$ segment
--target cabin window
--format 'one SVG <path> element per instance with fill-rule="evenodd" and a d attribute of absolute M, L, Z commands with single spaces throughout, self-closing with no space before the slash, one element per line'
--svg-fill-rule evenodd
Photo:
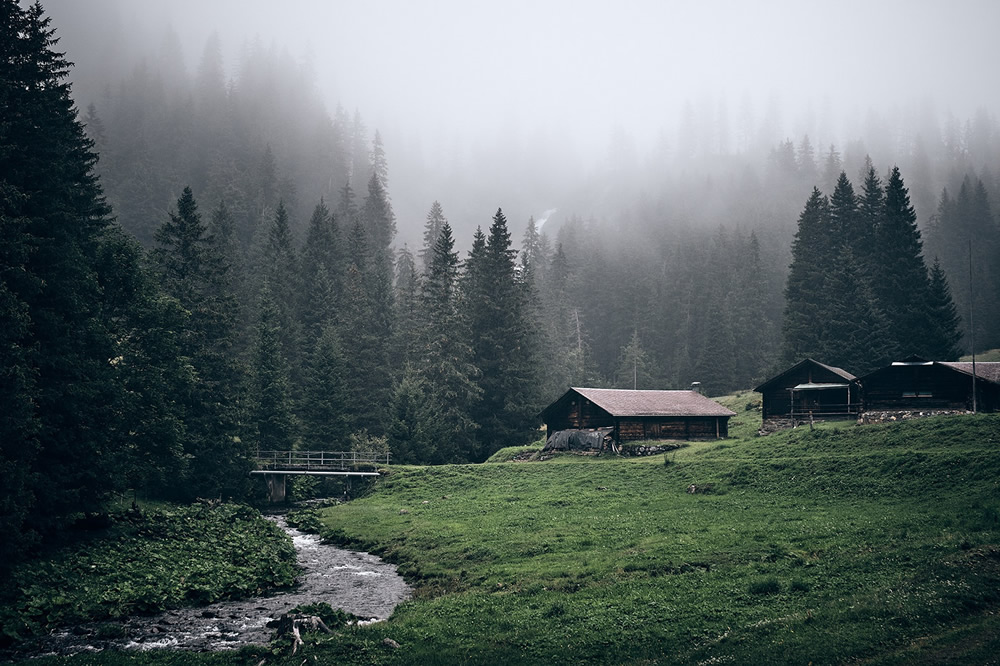
<path fill-rule="evenodd" d="M 902 393 L 902 397 L 906 398 L 910 398 L 918 396 L 916 395 L 918 394 L 914 391 L 905 391 Z"/>
<path fill-rule="evenodd" d="M 926 398 L 933 397 L 933 393 L 930 391 L 918 391 L 917 393 L 917 397 Z"/>

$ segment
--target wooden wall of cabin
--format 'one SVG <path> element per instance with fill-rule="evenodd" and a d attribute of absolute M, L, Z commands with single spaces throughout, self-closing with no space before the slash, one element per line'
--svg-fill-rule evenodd
<path fill-rule="evenodd" d="M 912 366 L 893 366 L 866 378 L 863 389 L 865 411 L 900 411 L 945 409 L 954 410 L 972 409 L 972 380 L 971 376 L 939 366 L 916 365 Z M 982 411 L 992 411 L 997 409 L 997 391 L 990 391 L 986 382 L 981 382 L 977 400 L 983 400 Z"/>
<path fill-rule="evenodd" d="M 762 418 L 766 419 L 774 416 L 788 416 L 790 412 L 790 398 L 788 389 L 797 385 L 807 383 L 844 383 L 848 380 L 820 366 L 807 363 L 801 367 L 789 372 L 781 377 L 779 382 L 762 393 Z M 852 386 L 852 401 L 858 402 L 854 394 L 856 388 Z"/>
<path fill-rule="evenodd" d="M 616 431 L 619 442 L 637 441 L 647 439 L 713 439 L 717 437 L 728 437 L 728 417 L 690 417 L 639 417 L 619 420 Z"/>
<path fill-rule="evenodd" d="M 588 400 L 577 394 L 570 394 L 546 415 L 546 425 L 548 433 L 569 429 L 588 429 L 614 426 L 614 420 L 611 415 Z"/>

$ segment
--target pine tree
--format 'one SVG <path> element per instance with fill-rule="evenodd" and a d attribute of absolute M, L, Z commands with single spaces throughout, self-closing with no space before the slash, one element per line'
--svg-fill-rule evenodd
<path fill-rule="evenodd" d="M 105 258 L 125 254 L 94 171 L 97 158 L 74 109 L 67 78 L 70 65 L 54 48 L 57 41 L 39 3 L 23 9 L 17 3 L 0 1 L 0 147 L 0 343 L 0 466 L 5 472 L 0 493 L 0 528 L 4 535 L 0 549 L 0 568 L 25 555 L 38 533 L 57 532 L 80 512 L 100 510 L 110 495 L 127 483 L 118 466 L 134 469 L 137 441 L 128 433 L 129 424 L 141 425 L 149 435 L 169 420 L 169 404 L 156 402 L 156 378 L 120 366 L 137 367 L 136 353 L 152 353 L 157 344 L 155 327 L 143 341 L 123 341 L 117 336 L 139 330 L 145 321 L 138 310 L 150 304 L 136 253 L 120 265 Z M 140 421 L 129 391 L 146 391 L 156 409 Z M 149 370 L 170 372 L 159 357 L 151 356 Z M 144 443 L 151 450 L 171 446 L 166 438 Z"/>
<path fill-rule="evenodd" d="M 389 412 L 389 424 L 387 428 L 387 434 L 394 462 L 403 463 L 430 463 L 443 461 L 454 462 L 448 454 L 437 450 L 437 446 L 453 447 L 455 442 L 440 437 L 443 433 L 440 415 L 434 412 L 431 402 L 427 395 L 427 384 L 413 367 L 408 365 L 403 372 L 402 379 L 395 388 Z"/>
<path fill-rule="evenodd" d="M 396 261 L 395 290 L 395 314 L 393 356 L 393 367 L 403 368 L 415 358 L 420 315 L 419 310 L 420 279 L 412 253 L 405 244 L 398 253 Z"/>
<path fill-rule="evenodd" d="M 380 133 L 377 129 L 374 136 L 370 159 L 372 174 L 379 182 L 381 186 L 384 190 L 388 189 L 388 167 L 383 144 Z"/>
<path fill-rule="evenodd" d="M 647 353 L 642 347 L 638 332 L 634 331 L 629 343 L 622 348 L 614 380 L 614 387 L 624 389 L 651 389 L 656 388 Z"/>
<path fill-rule="evenodd" d="M 342 297 L 341 315 L 338 320 L 346 368 L 345 376 L 348 405 L 346 413 L 350 433 L 366 429 L 376 436 L 383 434 L 387 423 L 387 409 L 391 399 L 392 385 L 389 358 L 389 338 L 384 324 L 380 319 L 376 289 L 377 284 L 372 276 L 372 254 L 365 229 L 360 222 L 355 224 L 348 238 L 347 266 Z"/>
<path fill-rule="evenodd" d="M 255 435 L 255 441 L 258 451 L 289 451 L 296 447 L 297 427 L 294 416 L 289 381 L 288 367 L 281 342 L 281 318 L 267 280 L 261 290 L 258 323 L 251 372 L 251 400 L 249 416 Z"/>
<path fill-rule="evenodd" d="M 434 246 L 427 275 L 421 284 L 420 300 L 422 320 L 413 368 L 421 381 L 426 401 L 425 413 L 434 413 L 434 423 L 420 430 L 433 435 L 424 449 L 409 447 L 413 459 L 426 462 L 459 462 L 473 460 L 478 453 L 476 446 L 476 425 L 471 416 L 471 411 L 482 394 L 476 382 L 478 371 L 472 363 L 472 350 L 466 341 L 468 334 L 458 310 L 459 261 L 449 223 L 444 222 Z"/>
<path fill-rule="evenodd" d="M 335 212 L 335 216 L 341 226 L 346 230 L 350 230 L 358 219 L 359 212 L 355 200 L 356 196 L 349 180 L 347 180 L 341 189 L 337 208 Z"/>
<path fill-rule="evenodd" d="M 830 199 L 830 220 L 832 237 L 830 242 L 837 243 L 844 243 L 854 248 L 864 241 L 865 231 L 859 218 L 858 201 L 851 183 L 845 173 L 841 171 L 835 185 L 833 193 Z"/>
<path fill-rule="evenodd" d="M 536 339 L 527 313 L 526 292 L 518 281 L 515 261 L 516 251 L 511 248 L 510 234 L 502 211 L 498 209 L 485 242 L 479 232 L 469 256 L 464 284 L 464 302 L 473 352 L 473 362 L 481 374 L 478 382 L 483 394 L 473 414 L 480 427 L 480 461 L 499 448 L 529 441 L 533 437 L 539 405 L 536 393 Z"/>
<path fill-rule="evenodd" d="M 898 168 L 894 167 L 885 186 L 884 211 L 875 233 L 873 286 L 879 305 L 889 321 L 890 335 L 898 351 L 905 356 L 922 352 L 925 335 L 931 326 L 927 304 L 929 283 L 926 266 L 922 254 L 922 244 L 914 210 Z"/>
<path fill-rule="evenodd" d="M 433 252 L 442 228 L 447 222 L 441 204 L 435 200 L 432 204 L 425 223 L 423 234 L 423 245 L 419 253 L 422 271 L 427 274 L 432 258 Z"/>
<path fill-rule="evenodd" d="M 959 343 L 962 337 L 960 326 L 961 320 L 956 307 L 952 300 L 948 281 L 939 261 L 935 258 L 930 275 L 930 287 L 928 295 L 928 305 L 932 327 L 927 333 L 924 344 L 924 349 L 929 359 L 942 361 L 956 361 L 960 356 Z"/>
<path fill-rule="evenodd" d="M 305 382 L 300 417 L 303 447 L 307 450 L 339 450 L 343 447 L 339 445 L 348 431 L 346 380 L 347 365 L 343 356 L 339 335 L 335 327 L 328 324 L 323 329 L 315 343 L 305 374 Z"/>
<path fill-rule="evenodd" d="M 304 344 L 309 347 L 316 341 L 327 324 L 335 321 L 339 295 L 342 289 L 342 271 L 343 255 L 339 230 L 336 219 L 332 215 L 322 199 L 313 210 L 299 262 L 301 292 L 300 309 L 305 338 Z"/>
<path fill-rule="evenodd" d="M 884 207 L 885 195 L 882 183 L 870 159 L 866 156 L 866 164 L 863 174 L 863 181 L 862 192 L 858 199 L 858 236 L 852 240 L 851 247 L 860 268 L 867 279 L 872 280 L 876 274 L 876 266 L 877 258 L 875 251 L 876 234 L 885 213 Z"/>
<path fill-rule="evenodd" d="M 863 375 L 885 365 L 892 360 L 895 351 L 890 333 L 889 322 L 881 311 L 867 279 L 860 270 L 849 246 L 842 244 L 836 263 L 824 277 L 822 288 L 831 295 L 823 320 L 819 326 L 821 330 L 820 351 L 815 358 L 833 366 L 844 368 L 859 376 Z"/>
<path fill-rule="evenodd" d="M 224 490 L 231 494 L 240 492 L 233 478 L 240 479 L 248 465 L 247 451 L 239 445 L 236 389 L 241 383 L 241 374 L 232 357 L 237 306 L 228 275 L 229 267 L 202 220 L 191 189 L 186 187 L 177 202 L 176 212 L 172 212 L 156 233 L 157 246 L 151 256 L 158 275 L 161 289 L 177 301 L 188 314 L 180 342 L 183 356 L 189 359 L 198 379 L 186 402 L 185 420 L 187 427 L 185 453 L 191 460 L 188 479 L 182 490 L 192 496 L 217 495 Z"/>
<path fill-rule="evenodd" d="M 390 247 L 396 232 L 395 217 L 384 186 L 377 175 L 373 173 L 368 182 L 368 193 L 360 214 L 364 224 L 373 251 L 391 256 Z"/>
<path fill-rule="evenodd" d="M 828 199 L 815 187 L 799 218 L 798 227 L 792 247 L 792 259 L 785 291 L 786 303 L 783 328 L 784 340 L 783 358 L 786 363 L 792 363 L 807 357 L 817 357 L 822 354 L 821 329 L 828 307 L 828 295 L 823 288 L 824 278 L 831 268 L 833 248 L 830 237 L 830 215 Z"/>

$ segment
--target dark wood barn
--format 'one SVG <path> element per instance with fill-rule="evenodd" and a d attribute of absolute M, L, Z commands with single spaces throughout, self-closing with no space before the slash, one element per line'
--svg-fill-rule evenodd
<path fill-rule="evenodd" d="M 692 390 L 628 390 L 585 388 L 570 388 L 565 394 L 540 413 L 550 436 L 557 431 L 583 429 L 611 428 L 612 438 L 618 443 L 648 439 L 694 439 L 723 438 L 728 436 L 728 421 L 736 413 Z"/>
<path fill-rule="evenodd" d="M 843 369 L 827 365 L 811 359 L 805 359 L 755 388 L 762 396 L 762 420 L 807 418 L 811 415 L 825 418 L 836 417 L 847 418 L 855 416 L 859 413 L 862 405 L 861 396 L 856 377 Z"/>
<path fill-rule="evenodd" d="M 912 358 L 879 369 L 861 378 L 865 411 L 902 411 L 971 410 L 973 406 L 973 367 L 971 362 L 941 362 Z M 976 411 L 993 412 L 1000 410 L 1000 363 L 996 362 L 976 363 Z"/>

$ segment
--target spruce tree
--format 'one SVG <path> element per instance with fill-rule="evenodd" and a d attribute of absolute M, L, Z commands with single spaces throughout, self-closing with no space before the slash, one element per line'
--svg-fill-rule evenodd
<path fill-rule="evenodd" d="M 428 272 L 433 255 L 434 249 L 442 228 L 447 222 L 441 204 L 435 200 L 432 204 L 426 219 L 423 234 L 423 244 L 419 254 L 422 272 Z"/>
<path fill-rule="evenodd" d="M 821 326 L 827 315 L 829 294 L 823 288 L 825 277 L 831 268 L 834 249 L 830 236 L 830 215 L 828 199 L 815 187 L 799 218 L 798 227 L 792 246 L 792 259 L 785 290 L 786 303 L 783 326 L 784 342 L 783 358 L 786 363 L 792 363 L 808 357 L 818 357 L 822 355 Z"/>
<path fill-rule="evenodd" d="M 622 389 L 651 389 L 656 388 L 648 355 L 642 346 L 638 331 L 634 331 L 629 343 L 622 348 L 614 379 L 614 387 Z"/>
<path fill-rule="evenodd" d="M 887 364 L 893 359 L 895 350 L 890 333 L 889 323 L 880 308 L 868 281 L 860 269 L 849 246 L 842 244 L 836 263 L 824 277 L 822 288 L 831 295 L 822 322 L 817 322 L 821 332 L 819 352 L 814 358 L 830 365 L 841 367 L 858 376 L 863 375 Z"/>
<path fill-rule="evenodd" d="M 251 369 L 251 397 L 249 415 L 256 445 L 258 451 L 288 451 L 295 448 L 298 436 L 290 389 L 288 367 L 281 341 L 281 317 L 268 284 L 265 280 L 261 290 L 258 322 Z"/>
<path fill-rule="evenodd" d="M 100 510 L 113 492 L 123 489 L 127 481 L 119 467 L 133 468 L 137 447 L 171 447 L 166 438 L 143 443 L 130 435 L 129 424 L 141 425 L 146 433 L 157 437 L 156 426 L 170 422 L 170 405 L 157 402 L 157 376 L 163 360 L 155 354 L 157 328 L 150 329 L 144 341 L 125 341 L 118 336 L 137 331 L 150 321 L 138 314 L 139 308 L 154 305 L 141 275 L 137 252 L 127 253 L 113 223 L 94 171 L 97 158 L 74 109 L 67 78 L 70 65 L 55 49 L 57 40 L 39 3 L 22 9 L 16 1 L 0 1 L 0 168 L 0 317 L 4 323 L 0 337 L 0 462 L 5 478 L 0 493 L 1 567 L 9 566 L 40 533 L 58 532 L 78 513 Z M 136 412 L 129 391 L 143 391 L 157 408 L 144 418 Z M 135 373 L 128 369 L 141 365 L 135 354 L 150 354 L 149 373 Z M 106 258 L 128 254 L 129 260 L 119 264 Z"/>
<path fill-rule="evenodd" d="M 479 232 L 469 256 L 464 284 L 464 302 L 473 352 L 473 362 L 480 372 L 479 385 L 483 394 L 472 414 L 480 427 L 480 461 L 501 447 L 527 442 L 534 436 L 539 404 L 537 393 L 537 340 L 529 317 L 525 290 L 519 281 L 515 263 L 516 251 L 511 248 L 510 234 L 502 211 L 498 209 L 484 243 Z"/>
<path fill-rule="evenodd" d="M 304 343 L 308 349 L 318 339 L 324 326 L 335 319 L 338 306 L 338 298 L 342 288 L 342 272 L 343 254 L 338 224 L 322 199 L 315 208 L 311 217 L 299 261 L 301 293 L 300 309 L 305 338 Z"/>
<path fill-rule="evenodd" d="M 901 355 L 922 354 L 926 334 L 931 326 L 927 303 L 930 285 L 922 253 L 922 244 L 914 210 L 898 167 L 894 167 L 885 186 L 884 211 L 875 233 L 873 275 L 873 287 L 880 306 L 889 321 L 890 335 Z"/>
<path fill-rule="evenodd" d="M 305 381 L 300 416 L 303 448 L 310 450 L 341 450 L 341 444 L 347 432 L 348 417 L 347 412 L 349 402 L 346 393 L 346 380 L 347 364 L 344 358 L 339 335 L 335 326 L 327 324 L 315 342 L 305 373 Z"/>
<path fill-rule="evenodd" d="M 961 319 L 952 298 L 946 275 L 939 262 L 936 258 L 930 273 L 930 286 L 927 300 L 932 328 L 927 333 L 924 343 L 924 349 L 928 358 L 940 361 L 956 361 L 960 356 L 959 343 L 962 337 L 960 326 Z"/>
<path fill-rule="evenodd" d="M 476 437 L 477 426 L 470 413 L 482 394 L 477 384 L 478 370 L 472 363 L 472 350 L 467 341 L 468 333 L 459 312 L 458 297 L 459 262 L 450 225 L 444 221 L 434 246 L 427 275 L 421 284 L 420 304 L 421 322 L 413 369 L 421 382 L 426 408 L 423 413 L 434 413 L 435 421 L 420 431 L 434 436 L 421 448 L 411 443 L 409 450 L 413 460 L 441 463 L 470 461 L 477 456 Z"/>
<path fill-rule="evenodd" d="M 241 479 L 248 465 L 247 452 L 240 444 L 238 429 L 238 388 L 242 382 L 242 374 L 233 359 L 234 328 L 237 317 L 237 305 L 228 276 L 229 266 L 203 222 L 191 189 L 185 188 L 175 208 L 155 234 L 157 245 L 151 255 L 162 291 L 176 300 L 187 313 L 180 344 L 183 356 L 189 359 L 198 379 L 187 397 L 185 419 L 187 428 L 185 452 L 191 461 L 187 482 L 183 490 L 189 495 L 205 496 L 238 493 Z"/>
<path fill-rule="evenodd" d="M 359 222 L 354 225 L 348 238 L 347 265 L 342 296 L 341 315 L 338 320 L 346 368 L 345 376 L 348 407 L 346 415 L 350 432 L 358 432 L 365 429 L 377 437 L 384 433 L 387 421 L 387 411 L 392 392 L 392 378 L 389 360 L 389 333 L 379 309 L 378 288 L 385 278 L 380 270 L 378 277 L 372 275 L 374 261 L 364 226 Z"/>

